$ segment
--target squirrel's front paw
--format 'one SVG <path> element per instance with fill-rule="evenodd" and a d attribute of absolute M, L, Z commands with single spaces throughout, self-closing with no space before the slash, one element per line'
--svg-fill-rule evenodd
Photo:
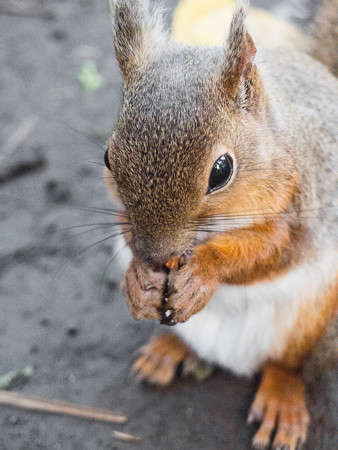
<path fill-rule="evenodd" d="M 163 295 L 163 290 L 166 274 L 161 272 L 155 272 L 152 270 L 145 264 L 135 258 L 134 257 L 121 283 L 121 288 L 132 316 L 137 320 L 146 319 L 159 319 L 160 315 L 159 311 L 161 307 Z"/>
<path fill-rule="evenodd" d="M 218 283 L 217 278 L 212 274 L 205 274 L 197 260 L 193 256 L 189 262 L 177 271 L 170 275 L 169 292 L 172 293 L 169 298 L 167 309 L 172 311 L 170 318 L 171 323 L 185 322 L 194 314 L 202 310 L 209 301 L 216 290 Z"/>

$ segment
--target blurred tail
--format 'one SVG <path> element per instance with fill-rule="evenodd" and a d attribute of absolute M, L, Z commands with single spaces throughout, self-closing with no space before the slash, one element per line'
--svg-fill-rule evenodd
<path fill-rule="evenodd" d="M 323 0 L 316 16 L 310 32 L 302 32 L 291 23 L 293 22 L 306 24 L 310 21 L 308 0 L 290 0 L 286 3 L 281 0 L 276 5 L 274 14 L 258 8 L 250 8 L 247 20 L 249 29 L 258 47 L 266 47 L 289 46 L 308 53 L 328 67 L 330 71 L 338 75 L 338 60 L 337 56 L 338 40 L 338 0 Z M 224 34 L 225 24 L 230 23 L 236 1 L 232 0 L 180 0 L 175 12 L 172 29 L 174 38 L 187 45 L 222 45 L 224 41 Z M 237 0 L 237 4 L 243 4 L 242 0 Z M 246 6 L 248 1 L 243 1 Z"/>
<path fill-rule="evenodd" d="M 326 65 L 331 72 L 338 76 L 338 0 L 324 0 L 319 10 L 312 29 L 310 48 L 309 54 L 316 59 Z"/>
<path fill-rule="evenodd" d="M 180 0 L 175 11 L 172 27 L 172 34 L 175 39 L 187 45 L 203 45 L 218 46 L 223 45 L 225 37 L 227 24 L 230 24 L 235 9 L 235 5 L 248 8 L 248 0 Z M 298 28 L 285 19 L 282 19 L 274 14 L 263 9 L 255 7 L 250 7 L 246 22 L 255 42 L 258 47 L 270 47 L 287 46 L 304 51 L 307 49 L 307 38 Z M 296 6 L 293 11 L 297 10 L 299 6 Z"/>

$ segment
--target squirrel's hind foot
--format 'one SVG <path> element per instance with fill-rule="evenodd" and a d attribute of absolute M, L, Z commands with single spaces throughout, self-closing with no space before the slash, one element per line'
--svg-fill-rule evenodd
<path fill-rule="evenodd" d="M 171 333 L 167 333 L 154 338 L 147 344 L 140 349 L 141 354 L 133 366 L 133 370 L 138 378 L 150 384 L 161 386 L 167 386 L 173 381 L 178 367 L 182 367 L 182 375 L 185 376 L 192 372 L 198 366 L 199 360 L 195 353 L 176 335 Z"/>
<path fill-rule="evenodd" d="M 262 422 L 253 440 L 253 448 L 257 450 L 266 450 L 271 448 L 274 450 L 295 450 L 301 446 L 305 441 L 308 427 L 310 420 L 305 401 L 305 395 L 303 381 L 298 375 L 285 369 L 273 364 L 268 364 L 264 369 L 262 381 L 256 395 L 248 417 L 248 422 Z M 272 446 L 270 447 L 270 440 L 275 430 L 276 432 Z"/>

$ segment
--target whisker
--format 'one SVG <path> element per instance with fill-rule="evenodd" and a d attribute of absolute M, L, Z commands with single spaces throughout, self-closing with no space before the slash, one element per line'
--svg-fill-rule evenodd
<path fill-rule="evenodd" d="M 128 216 L 128 214 L 122 210 L 115 210 L 103 208 L 93 207 L 77 207 L 78 209 L 93 212 L 115 216 L 129 217 Z"/>
<path fill-rule="evenodd" d="M 95 158 L 100 161 L 102 161 L 102 157 L 98 156 L 94 157 L 95 156 L 91 156 L 87 158 L 82 158 L 80 162 L 81 164 L 89 162 L 93 162 L 92 159 Z M 79 160 L 77 159 L 73 159 L 75 160 L 69 160 L 67 166 L 65 167 L 69 167 L 75 165 L 79 165 Z"/>
<path fill-rule="evenodd" d="M 74 256 L 72 258 L 68 258 L 68 261 L 64 264 L 62 265 L 60 269 L 56 272 L 55 277 L 59 275 L 67 266 L 77 258 L 92 248 L 102 243 L 120 236 L 124 234 L 127 231 L 125 231 L 119 230 L 121 231 L 112 234 L 83 248 L 76 252 Z"/>
<path fill-rule="evenodd" d="M 103 166 L 101 167 L 106 167 L 105 164 L 96 162 L 94 161 L 89 161 L 89 163 L 96 165 Z"/>
<path fill-rule="evenodd" d="M 102 230 L 105 228 L 108 228 L 108 226 L 99 226 L 101 227 L 92 228 L 88 230 L 85 230 L 75 234 L 74 236 L 77 237 L 87 233 L 95 231 Z"/>
<path fill-rule="evenodd" d="M 81 131 L 74 128 L 65 122 L 63 121 L 61 121 L 62 124 L 70 129 L 75 132 L 84 137 L 94 144 L 104 152 L 106 151 L 106 148 L 102 147 L 91 137 L 85 133 Z"/>
<path fill-rule="evenodd" d="M 87 246 L 76 253 L 75 257 L 77 257 L 81 255 L 85 252 L 97 245 L 124 234 L 124 231 L 120 230 L 120 231 L 110 235 L 109 236 L 99 240 L 99 241 L 96 242 Z"/>
<path fill-rule="evenodd" d="M 130 239 L 128 243 L 127 241 L 119 250 L 115 252 L 107 265 L 103 273 L 102 278 L 105 278 L 106 272 L 107 274 L 108 269 L 111 264 L 121 251 L 125 249 L 126 247 L 130 245 L 133 239 Z"/>
<path fill-rule="evenodd" d="M 279 248 L 285 249 L 297 254 L 303 256 L 305 253 L 288 246 L 284 244 L 279 244 Z M 237 230 L 232 230 L 226 233 L 229 235 L 240 237 L 245 237 L 243 232 L 237 232 Z M 252 236 L 252 234 L 260 235 L 260 233 L 258 232 L 254 232 L 250 231 L 251 236 L 249 237 L 253 240 L 258 239 L 254 237 L 256 236 Z M 272 239 L 265 238 L 266 242 L 269 243 L 273 243 Z M 222 252 L 222 251 L 216 249 L 214 250 L 218 251 L 221 256 L 224 256 Z M 206 242 L 202 241 L 203 245 L 204 244 Z M 244 231 L 246 230 L 242 230 L 240 231 Z"/>
<path fill-rule="evenodd" d="M 128 222 L 103 222 L 101 223 L 96 223 L 86 224 L 76 225 L 68 227 L 61 228 L 56 230 L 57 232 L 62 231 L 87 227 L 100 226 L 104 226 L 102 227 L 109 226 L 129 225 L 132 225 Z"/>
<path fill-rule="evenodd" d="M 291 211 L 289 212 L 285 211 L 277 212 L 256 212 L 257 210 L 248 210 L 246 211 L 229 214 L 218 214 L 214 216 L 201 216 L 195 220 L 195 223 L 200 223 L 201 220 L 206 220 L 213 221 L 231 219 L 244 218 L 259 217 L 264 218 L 279 217 L 277 216 L 283 217 L 291 215 L 295 215 L 304 219 L 308 218 L 312 218 L 312 216 L 299 215 L 299 212 L 295 211 Z M 326 206 L 322 207 L 315 208 L 302 210 L 301 213 L 316 212 L 321 210 L 336 209 L 338 206 Z"/>

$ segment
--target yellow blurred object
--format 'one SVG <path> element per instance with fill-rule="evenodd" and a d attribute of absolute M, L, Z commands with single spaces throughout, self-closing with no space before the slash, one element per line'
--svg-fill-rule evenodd
<path fill-rule="evenodd" d="M 177 40 L 188 45 L 205 45 L 218 46 L 223 44 L 226 35 L 226 31 L 229 27 L 236 3 L 232 0 L 181 0 L 175 12 L 172 28 L 173 37 Z M 252 35 L 255 42 L 258 47 L 267 47 L 288 46 L 304 51 L 307 47 L 307 40 L 301 31 L 291 24 L 283 20 L 264 10 L 257 8 L 250 8 L 247 20 L 248 29 Z"/>

